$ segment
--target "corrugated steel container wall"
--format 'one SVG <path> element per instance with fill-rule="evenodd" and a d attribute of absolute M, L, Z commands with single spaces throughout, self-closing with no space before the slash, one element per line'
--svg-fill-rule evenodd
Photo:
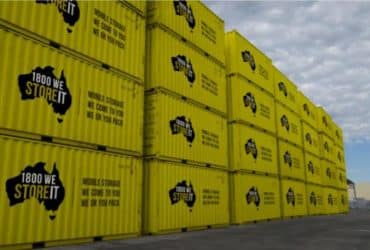
<path fill-rule="evenodd" d="M 229 224 L 229 207 L 228 172 L 213 168 L 198 167 L 177 163 L 172 163 L 155 160 L 145 161 L 145 178 L 144 205 L 145 209 L 144 224 L 144 232 L 149 233 L 158 234 L 192 228 L 203 228 L 214 225 L 224 225 Z"/>
<path fill-rule="evenodd" d="M 324 188 L 323 187 L 324 201 L 324 208 L 323 210 L 325 214 L 335 214 L 339 212 L 338 201 L 338 193 L 336 189 L 332 188 L 326 188 L 328 187 Z"/>
<path fill-rule="evenodd" d="M 286 179 L 281 179 L 281 195 L 282 209 L 282 213 L 283 217 L 300 216 L 307 215 L 306 194 L 306 190 L 305 183 Z"/>
<path fill-rule="evenodd" d="M 270 93 L 274 95 L 273 80 L 272 63 L 270 58 L 269 58 L 258 49 L 250 42 L 237 31 L 233 30 L 233 31 L 226 33 L 225 39 L 225 44 L 226 64 L 227 74 L 235 73 L 240 74 L 244 77 L 258 85 Z"/>
<path fill-rule="evenodd" d="M 85 150 L 52 144 L 46 144 L 34 141 L 22 140 L 2 136 L 0 146 L 1 171 L 0 178 L 1 186 L 7 189 L 0 193 L 0 215 L 2 219 L 2 225 L 0 229 L 0 241 L 2 246 L 31 243 L 79 239 L 84 238 L 125 235 L 139 235 L 141 228 L 142 163 L 140 159 L 126 156 L 109 154 L 97 151 Z"/>
<path fill-rule="evenodd" d="M 326 186 L 331 186 L 336 187 L 337 182 L 336 173 L 336 169 L 334 164 L 324 159 L 320 160 L 322 177 L 321 176 L 322 184 Z"/>
<path fill-rule="evenodd" d="M 224 21 L 215 14 L 205 5 L 199 1 L 172 1 L 174 2 L 166 1 L 150 1 L 148 4 L 148 9 L 147 16 L 149 24 L 156 23 L 162 24 L 173 31 L 200 48 L 223 64 L 225 63 L 224 44 Z"/>
<path fill-rule="evenodd" d="M 323 173 L 320 159 L 317 157 L 307 152 L 304 152 L 305 163 L 306 179 L 307 182 L 317 184 L 322 184 L 322 173 Z"/>
<path fill-rule="evenodd" d="M 332 120 L 329 114 L 321 107 L 317 107 L 318 119 L 318 131 L 326 134 L 327 136 L 332 137 L 334 133 L 333 131 L 334 131 Z"/>
<path fill-rule="evenodd" d="M 344 170 L 346 169 L 345 159 L 344 150 L 340 147 L 336 145 L 334 145 L 334 161 L 337 167 L 338 167 Z"/>
<path fill-rule="evenodd" d="M 301 119 L 315 129 L 319 128 L 318 127 L 318 118 L 319 118 L 318 114 L 317 109 L 314 103 L 301 92 L 298 92 L 298 108 Z"/>
<path fill-rule="evenodd" d="M 341 213 L 348 213 L 349 211 L 348 193 L 348 191 L 346 190 L 338 190 L 338 212 Z"/>
<path fill-rule="evenodd" d="M 317 156 L 320 156 L 319 137 L 319 135 L 317 131 L 310 126 L 304 122 L 302 122 L 303 144 L 303 148 L 307 151 Z"/>
<path fill-rule="evenodd" d="M 275 105 L 274 98 L 253 84 L 244 80 L 243 78 L 237 76 L 233 76 L 228 78 L 228 87 L 229 91 L 228 100 L 228 107 L 229 121 L 237 121 L 246 122 L 260 128 L 268 131 L 272 133 L 276 133 L 275 114 Z"/>
<path fill-rule="evenodd" d="M 124 0 L 122 1 L 130 5 L 136 12 L 145 17 L 146 16 L 147 6 L 147 1 L 143 0 Z"/>
<path fill-rule="evenodd" d="M 239 224 L 247 222 L 254 221 L 276 218 L 280 218 L 281 214 L 280 205 L 279 179 L 276 177 L 271 177 L 259 175 L 254 175 L 242 173 L 234 173 L 230 175 L 231 203 L 231 224 Z"/>
<path fill-rule="evenodd" d="M 146 80 L 146 89 L 161 87 L 171 90 L 181 95 L 192 99 L 226 114 L 226 73 L 224 68 L 188 45 L 162 29 L 157 27 L 153 28 L 149 28 L 147 33 L 148 37 L 148 46 Z"/>
<path fill-rule="evenodd" d="M 324 211 L 324 204 L 323 199 L 324 201 L 323 192 L 323 187 L 316 185 L 312 185 L 308 184 L 306 185 L 307 197 L 307 202 L 308 214 L 311 215 L 318 215 L 323 213 Z"/>
<path fill-rule="evenodd" d="M 155 94 L 146 95 L 144 130 L 144 154 L 150 156 L 176 158 L 180 160 L 185 160 L 221 166 L 228 168 L 227 135 L 227 123 L 226 119 L 204 109 L 202 109 L 187 102 L 164 93 L 159 92 Z"/>
<path fill-rule="evenodd" d="M 278 172 L 277 142 L 275 137 L 251 127 L 241 124 L 233 124 L 229 126 L 229 146 L 230 168 L 234 170 L 244 170 L 254 172 L 277 174 Z"/>
<path fill-rule="evenodd" d="M 61 45 L 135 76 L 140 80 L 144 80 L 145 30 L 145 20 L 136 13 L 119 2 L 103 1 L 51 1 L 47 2 L 27 1 L 2 1 L 0 4 L 0 22 L 7 22 L 23 29 L 28 30 L 49 40 L 59 43 Z"/>
<path fill-rule="evenodd" d="M 0 47 L 7 48 L 3 52 L 0 64 L 0 92 L 4 94 L 0 101 L 0 108 L 5 111 L 0 113 L 0 127 L 71 140 L 96 144 L 138 152 L 142 153 L 143 99 L 144 92 L 143 87 L 130 80 L 103 69 L 76 59 L 53 48 L 44 46 L 15 34 L 0 29 Z"/>
<path fill-rule="evenodd" d="M 347 189 L 347 181 L 346 172 L 341 169 L 338 168 L 336 169 L 337 173 L 337 188 L 342 189 Z"/>
<path fill-rule="evenodd" d="M 329 137 L 324 134 L 319 134 L 319 146 L 321 157 L 332 162 L 335 162 L 335 152 L 334 145 L 333 141 Z"/>
<path fill-rule="evenodd" d="M 305 165 L 303 151 L 302 149 L 279 139 L 278 142 L 278 149 L 280 172 L 280 176 L 293 178 L 296 179 L 305 180 Z"/>
<path fill-rule="evenodd" d="M 295 144 L 300 147 L 302 147 L 302 125 L 298 115 L 297 115 L 281 105 L 282 104 L 276 103 L 276 117 L 277 135 L 278 137 L 289 141 Z"/>
<path fill-rule="evenodd" d="M 298 114 L 299 113 L 298 108 L 298 100 L 299 100 L 297 95 L 298 93 L 296 85 L 287 78 L 283 73 L 279 71 L 279 69 L 274 66 L 272 67 L 273 71 L 273 76 L 274 94 L 275 98 L 281 103 L 285 105 L 287 107 L 292 111 Z"/>

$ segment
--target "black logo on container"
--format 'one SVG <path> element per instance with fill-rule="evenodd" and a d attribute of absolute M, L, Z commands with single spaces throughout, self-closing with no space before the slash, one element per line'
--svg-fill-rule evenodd
<path fill-rule="evenodd" d="M 189 185 L 188 186 L 185 180 L 184 180 L 180 182 L 175 186 L 175 187 L 169 190 L 169 197 L 172 205 L 176 204 L 182 200 L 189 208 L 193 207 L 196 201 L 196 195 L 193 187 L 190 181 Z"/>
<path fill-rule="evenodd" d="M 316 196 L 314 192 L 311 192 L 310 197 L 310 204 L 313 204 L 315 207 L 317 205 L 317 201 Z"/>
<path fill-rule="evenodd" d="M 312 145 L 312 138 L 310 134 L 311 133 L 306 133 L 305 138 L 307 142 L 311 145 Z"/>
<path fill-rule="evenodd" d="M 290 168 L 292 166 L 292 162 L 291 153 L 290 155 L 289 151 L 286 151 L 283 157 L 284 159 L 284 163 L 289 165 Z"/>
<path fill-rule="evenodd" d="M 332 174 L 330 168 L 327 168 L 326 170 L 326 174 L 329 179 L 333 178 L 332 177 Z"/>
<path fill-rule="evenodd" d="M 179 134 L 183 134 L 183 135 L 189 143 L 192 143 L 194 141 L 195 137 L 195 133 L 190 119 L 188 121 L 185 116 L 179 116 L 175 118 L 177 119 L 171 120 L 170 121 L 170 126 L 172 134 L 173 135 Z"/>
<path fill-rule="evenodd" d="M 191 29 L 195 29 L 194 28 L 196 24 L 195 18 L 191 7 L 187 2 L 186 0 L 180 0 L 178 1 L 174 1 L 174 6 L 176 14 L 176 15 L 185 17 L 188 24 Z"/>
<path fill-rule="evenodd" d="M 308 171 L 312 173 L 313 175 L 314 173 L 314 166 L 312 162 L 310 160 L 307 166 L 308 167 Z"/>
<path fill-rule="evenodd" d="M 325 151 L 329 152 L 329 145 L 327 141 L 325 141 L 324 146 Z"/>
<path fill-rule="evenodd" d="M 282 82 L 279 82 L 278 87 L 280 92 L 281 90 L 286 98 L 288 94 L 288 93 L 286 85 Z"/>
<path fill-rule="evenodd" d="M 328 197 L 328 204 L 330 205 L 334 205 L 332 194 L 329 194 Z"/>
<path fill-rule="evenodd" d="M 78 4 L 76 0 L 36 0 L 37 5 L 38 4 L 55 4 L 57 8 L 59 13 L 63 15 L 64 22 L 71 26 L 74 26 L 79 19 L 80 15 L 80 10 Z M 71 27 L 68 27 L 67 30 L 70 34 L 72 31 Z"/>
<path fill-rule="evenodd" d="M 245 145 L 245 149 L 246 153 L 247 154 L 251 153 L 254 159 L 256 159 L 258 155 L 258 152 L 257 147 L 255 141 L 251 138 L 250 138 Z"/>
<path fill-rule="evenodd" d="M 172 64 L 173 68 L 175 71 L 184 72 L 185 75 L 187 79 L 190 83 L 191 88 L 192 87 L 195 80 L 195 73 L 193 69 L 193 67 L 190 60 L 187 60 L 186 56 L 180 55 L 179 55 L 175 57 L 171 57 Z"/>
<path fill-rule="evenodd" d="M 247 94 L 243 96 L 243 100 L 245 108 L 246 107 L 250 107 L 253 113 L 255 114 L 257 110 L 257 107 L 254 95 L 252 93 L 248 92 Z"/>
<path fill-rule="evenodd" d="M 303 110 L 307 113 L 305 114 L 310 115 L 310 112 L 308 104 L 304 103 L 306 104 L 303 104 Z"/>
<path fill-rule="evenodd" d="M 286 128 L 287 131 L 289 131 L 290 127 L 288 119 L 286 115 L 283 115 L 280 120 L 281 124 L 281 126 Z"/>
<path fill-rule="evenodd" d="M 257 208 L 259 207 L 260 203 L 260 198 L 259 193 L 257 187 L 254 187 L 254 186 L 250 188 L 246 195 L 247 204 L 249 204 L 253 202 Z"/>
<path fill-rule="evenodd" d="M 249 63 L 250 66 L 253 72 L 256 68 L 256 65 L 254 57 L 250 51 L 246 50 L 244 51 L 242 51 L 241 54 L 243 62 Z"/>
<path fill-rule="evenodd" d="M 60 124 L 63 120 L 62 116 L 66 114 L 71 105 L 72 101 L 72 97 L 69 90 L 67 86 L 67 81 L 64 75 L 64 71 L 61 72 L 61 75 L 58 79 L 53 73 L 54 68 L 50 66 L 46 66 L 45 68 L 37 67 L 28 74 L 18 75 L 18 84 L 21 95 L 21 100 L 31 100 L 39 98 L 45 99 L 49 105 L 53 106 L 53 112 L 60 115 L 57 119 Z"/>
<path fill-rule="evenodd" d="M 294 192 L 292 188 L 289 188 L 287 193 L 286 196 L 287 201 L 288 205 L 291 204 L 293 205 L 291 206 L 295 206 L 295 196 Z"/>
<path fill-rule="evenodd" d="M 30 165 L 25 167 L 18 176 L 11 178 L 6 181 L 6 190 L 10 206 L 14 206 L 32 198 L 36 199 L 39 203 L 43 205 L 46 210 L 50 212 L 49 217 L 52 221 L 56 216 L 56 212 L 63 201 L 65 196 L 65 190 L 61 181 L 56 164 L 54 162 L 52 173 L 46 172 L 45 167 L 46 163 L 42 162 L 38 162 L 34 166 Z"/>

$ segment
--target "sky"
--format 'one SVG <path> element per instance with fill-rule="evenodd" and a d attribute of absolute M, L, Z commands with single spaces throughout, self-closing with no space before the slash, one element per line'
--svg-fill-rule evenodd
<path fill-rule="evenodd" d="M 316 1 L 284 2 L 272 1 L 263 2 L 239 1 L 207 1 L 206 4 L 225 21 L 225 31 L 236 29 L 255 45 L 272 59 L 273 63 L 297 85 L 300 90 L 316 104 L 324 107 L 334 120 L 344 130 L 347 177 L 356 182 L 370 181 L 370 13 L 370 2 Z"/>

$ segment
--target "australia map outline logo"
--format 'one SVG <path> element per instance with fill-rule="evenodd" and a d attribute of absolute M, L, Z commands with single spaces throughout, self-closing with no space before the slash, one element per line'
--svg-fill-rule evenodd
<path fill-rule="evenodd" d="M 177 1 L 173 1 L 176 15 L 180 16 L 184 16 L 188 24 L 191 29 L 194 29 L 196 22 L 193 11 L 190 5 L 189 6 L 186 0 L 179 0 Z"/>
<path fill-rule="evenodd" d="M 248 107 L 249 106 L 254 114 L 255 114 L 257 110 L 257 106 L 254 95 L 250 92 L 247 92 L 249 93 L 245 93 L 247 94 L 243 96 L 243 102 L 245 107 Z"/>
<path fill-rule="evenodd" d="M 250 138 L 245 145 L 245 151 L 247 155 L 250 153 L 252 154 L 250 155 L 252 155 L 254 159 L 256 159 L 258 155 L 258 151 L 256 143 L 252 138 Z"/>
<path fill-rule="evenodd" d="M 172 135 L 183 134 L 183 135 L 190 144 L 189 146 L 191 146 L 191 143 L 194 141 L 195 137 L 195 132 L 191 121 L 189 117 L 188 121 L 185 116 L 179 116 L 175 118 L 177 119 L 171 120 L 170 121 L 170 127 Z"/>
<path fill-rule="evenodd" d="M 244 51 L 242 51 L 241 54 L 243 62 L 245 62 L 249 63 L 250 67 L 251 67 L 252 71 L 255 71 L 256 67 L 256 65 L 254 57 L 250 51 L 246 50 Z"/>
<path fill-rule="evenodd" d="M 291 155 L 289 151 L 286 151 L 283 157 L 284 159 L 284 163 L 289 165 L 289 167 L 292 167 L 292 159 Z"/>
<path fill-rule="evenodd" d="M 308 166 L 307 164 L 308 170 L 308 171 L 312 173 L 313 175 L 314 173 L 314 166 L 312 162 L 313 161 L 309 161 Z"/>
<path fill-rule="evenodd" d="M 175 187 L 169 190 L 169 196 L 171 204 L 171 205 L 175 205 L 176 204 L 182 200 L 190 209 L 190 213 L 192 211 L 191 209 L 194 205 L 196 201 L 196 195 L 192 184 L 190 180 L 189 184 L 188 186 L 186 180 L 182 181 L 177 183 Z"/>
<path fill-rule="evenodd" d="M 288 94 L 288 93 L 286 85 L 282 82 L 279 82 L 278 87 L 280 92 L 281 90 L 286 98 Z"/>
<path fill-rule="evenodd" d="M 59 123 L 63 122 L 63 117 L 66 113 L 70 107 L 72 103 L 72 97 L 67 85 L 67 80 L 64 74 L 64 71 L 62 70 L 60 77 L 55 76 L 53 72 L 54 68 L 51 66 L 46 66 L 45 68 L 37 67 L 27 74 L 22 74 L 18 76 L 18 86 L 21 94 L 21 98 L 23 101 L 32 100 L 39 98 L 42 98 L 46 100 L 48 104 L 52 106 L 54 113 L 59 114 L 57 120 Z"/>
<path fill-rule="evenodd" d="M 172 65 L 174 70 L 179 72 L 183 71 L 187 79 L 190 83 L 191 88 L 192 87 L 195 80 L 195 72 L 194 72 L 192 64 L 190 60 L 191 59 L 187 60 L 186 56 L 182 55 L 179 55 L 175 57 L 171 57 Z"/>
<path fill-rule="evenodd" d="M 55 162 L 52 170 L 50 173 L 45 169 L 46 162 L 38 162 L 33 166 L 29 165 L 24 168 L 19 175 L 11 178 L 6 181 L 6 193 L 11 207 L 22 203 L 33 198 L 43 205 L 46 210 L 51 213 L 49 215 L 50 220 L 54 220 L 56 216 L 56 212 L 64 200 L 65 194 L 65 189 L 60 178 L 59 172 Z"/>
<path fill-rule="evenodd" d="M 283 115 L 280 120 L 281 124 L 281 126 L 285 127 L 288 132 L 290 129 L 290 127 L 288 119 L 286 115 Z"/>
<path fill-rule="evenodd" d="M 286 196 L 287 201 L 288 205 L 291 204 L 294 206 L 295 206 L 295 196 L 294 192 L 292 188 L 289 188 L 287 193 Z"/>
<path fill-rule="evenodd" d="M 53 0 L 36 0 L 37 5 L 38 4 L 55 4 L 57 8 L 59 13 L 63 15 L 63 21 L 69 25 L 68 29 L 67 27 L 67 32 L 70 33 L 72 32 L 72 27 L 76 24 L 79 19 L 80 15 L 80 10 L 78 5 L 77 0 L 65 0 L 61 1 L 61 0 L 57 1 Z"/>
<path fill-rule="evenodd" d="M 311 145 L 312 145 L 312 141 L 313 143 L 312 138 L 310 134 L 310 133 L 306 133 L 305 138 L 307 142 Z"/>
<path fill-rule="evenodd" d="M 314 205 L 315 207 L 317 205 L 317 201 L 316 196 L 314 192 L 311 192 L 310 197 L 310 203 Z"/>
<path fill-rule="evenodd" d="M 257 187 L 253 186 L 249 189 L 249 190 L 246 195 L 246 198 L 247 204 L 251 204 L 253 202 L 257 208 L 259 207 L 260 203 L 260 196 Z"/>

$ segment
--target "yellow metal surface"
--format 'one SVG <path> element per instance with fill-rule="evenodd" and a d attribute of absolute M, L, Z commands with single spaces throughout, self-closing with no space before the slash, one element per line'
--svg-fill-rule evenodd
<path fill-rule="evenodd" d="M 338 192 L 336 189 L 332 188 L 326 188 L 328 187 L 324 188 L 323 189 L 324 203 L 324 207 L 323 212 L 326 214 L 335 214 L 339 212 L 338 197 Z"/>
<path fill-rule="evenodd" d="M 304 150 L 305 150 L 317 156 L 320 156 L 319 139 L 319 135 L 317 131 L 310 126 L 304 122 L 302 122 L 302 126 L 303 146 Z"/>
<path fill-rule="evenodd" d="M 348 213 L 349 209 L 348 195 L 348 191 L 346 190 L 338 190 L 338 212 L 341 213 Z"/>
<path fill-rule="evenodd" d="M 345 189 L 346 191 L 347 187 L 347 179 L 346 172 L 343 170 L 338 168 L 336 169 L 337 175 L 337 188 L 341 189 Z"/>
<path fill-rule="evenodd" d="M 224 225 L 229 224 L 229 206 L 228 173 L 222 170 L 211 168 L 198 167 L 177 163 L 172 163 L 156 160 L 145 161 L 145 168 L 144 217 L 144 232 L 156 234 L 174 231 L 180 231 L 185 228 L 200 228 L 215 225 Z"/>
<path fill-rule="evenodd" d="M 149 89 L 158 87 L 162 87 L 168 89 L 186 97 L 208 106 L 226 114 L 226 77 L 225 69 L 221 66 L 191 47 L 187 44 L 160 28 L 156 27 L 148 29 L 148 46 L 146 80 L 146 88 Z"/>
<path fill-rule="evenodd" d="M 332 162 L 336 162 L 336 158 L 334 144 L 333 140 L 324 134 L 319 134 L 319 144 L 320 154 L 321 158 L 323 158 Z"/>
<path fill-rule="evenodd" d="M 124 0 L 122 1 L 128 4 L 136 11 L 141 15 L 145 17 L 146 15 L 147 5 L 147 1 L 143 0 Z"/>
<path fill-rule="evenodd" d="M 101 145 L 142 153 L 143 99 L 143 87 L 123 77 L 108 71 L 83 62 L 50 47 L 46 47 L 15 34 L 0 30 L 0 46 L 7 49 L 3 51 L 0 66 L 0 93 L 3 93 L 0 103 L 1 110 L 0 115 L 0 128 L 10 129 L 65 139 Z"/>
<path fill-rule="evenodd" d="M 278 173 L 278 169 L 277 142 L 275 137 L 251 127 L 241 124 L 233 124 L 229 126 L 229 136 L 230 168 L 234 170 L 244 170 L 254 172 L 276 174 Z"/>
<path fill-rule="evenodd" d="M 300 147 L 302 147 L 302 125 L 298 115 L 290 111 L 279 103 L 276 103 L 276 117 L 277 135 L 278 137 L 289 141 Z"/>
<path fill-rule="evenodd" d="M 233 76 L 228 78 L 228 94 L 229 92 L 228 101 L 228 107 L 229 121 L 237 121 L 246 122 L 255 126 L 273 133 L 276 133 L 275 118 L 275 105 L 274 98 L 265 92 L 260 89 L 260 88 L 238 76 Z"/>
<path fill-rule="evenodd" d="M 30 243 L 78 239 L 99 236 L 132 234 L 139 235 L 141 227 L 142 164 L 141 159 L 130 157 L 50 144 L 45 144 L 34 141 L 23 140 L 1 136 L 0 141 L 0 163 L 1 167 L 0 182 L 3 188 L 0 194 L 0 215 L 2 219 L 0 230 L 0 241 L 2 246 Z"/>
<path fill-rule="evenodd" d="M 147 13 L 148 23 L 160 23 L 178 34 L 198 47 L 216 59 L 223 64 L 225 63 L 224 44 L 224 21 L 215 14 L 205 5 L 199 1 L 150 1 L 148 4 L 148 11 Z"/>
<path fill-rule="evenodd" d="M 304 152 L 305 164 L 306 180 L 308 183 L 321 184 L 322 184 L 322 168 L 320 159 L 314 155 L 311 154 L 307 152 Z"/>
<path fill-rule="evenodd" d="M 334 187 L 337 187 L 337 172 L 334 164 L 324 159 L 323 158 L 320 162 L 321 164 L 321 175 L 322 185 Z"/>
<path fill-rule="evenodd" d="M 226 33 L 225 42 L 225 46 L 226 64 L 227 74 L 235 73 L 240 74 L 244 77 L 253 82 L 264 89 L 269 93 L 274 94 L 273 80 L 272 63 L 270 58 L 269 58 L 258 49 L 249 41 L 239 33 L 235 29 L 233 31 Z"/>
<path fill-rule="evenodd" d="M 325 111 L 323 107 L 317 107 L 318 121 L 318 131 L 322 133 L 324 133 L 331 138 L 332 136 L 333 138 L 334 132 L 333 123 L 331 118 L 329 114 Z"/>
<path fill-rule="evenodd" d="M 298 106 L 299 96 L 298 98 L 298 93 L 296 85 L 287 78 L 283 73 L 279 71 L 279 69 L 272 65 L 273 75 L 274 95 L 276 99 L 277 100 L 281 103 L 282 103 L 291 110 L 296 113 L 299 113 Z"/>
<path fill-rule="evenodd" d="M 316 130 L 318 127 L 318 117 L 319 119 L 317 108 L 313 102 L 301 92 L 299 90 L 298 95 L 298 110 L 302 120 L 307 123 Z"/>
<path fill-rule="evenodd" d="M 227 138 L 227 124 L 226 119 L 204 109 L 202 109 L 183 100 L 171 96 L 161 92 L 154 94 L 146 95 L 144 130 L 144 153 L 148 156 L 154 156 L 162 158 L 173 158 L 207 164 L 217 165 L 223 167 L 228 167 Z"/>
<path fill-rule="evenodd" d="M 324 204 L 323 187 L 321 186 L 308 184 L 306 185 L 307 199 L 307 204 L 308 214 L 311 215 L 318 215 L 324 213 Z"/>
<path fill-rule="evenodd" d="M 4 23 L 11 24 L 34 33 L 37 36 L 59 43 L 60 45 L 94 59 L 132 75 L 142 81 L 144 77 L 145 29 L 145 20 L 136 13 L 118 1 L 48 1 L 44 2 L 38 1 L 0 1 L 0 23 Z"/>
<path fill-rule="evenodd" d="M 283 217 L 300 216 L 307 215 L 306 190 L 306 186 L 304 182 L 292 181 L 294 180 L 281 179 L 281 195 L 282 209 L 282 213 Z"/>
<path fill-rule="evenodd" d="M 280 170 L 279 176 L 288 177 L 296 179 L 305 180 L 305 164 L 304 159 L 303 150 L 291 144 L 278 139 L 278 154 Z"/>
<path fill-rule="evenodd" d="M 281 217 L 280 204 L 279 179 L 276 177 L 270 177 L 259 175 L 254 175 L 242 173 L 233 173 L 230 177 L 230 184 L 231 194 L 230 198 L 231 220 L 231 224 L 239 224 L 247 222 L 254 221 L 276 218 Z"/>
<path fill-rule="evenodd" d="M 345 158 L 344 151 L 342 148 L 336 145 L 334 145 L 334 161 L 336 165 L 336 167 L 341 168 L 339 169 L 345 170 L 346 168 Z"/>

